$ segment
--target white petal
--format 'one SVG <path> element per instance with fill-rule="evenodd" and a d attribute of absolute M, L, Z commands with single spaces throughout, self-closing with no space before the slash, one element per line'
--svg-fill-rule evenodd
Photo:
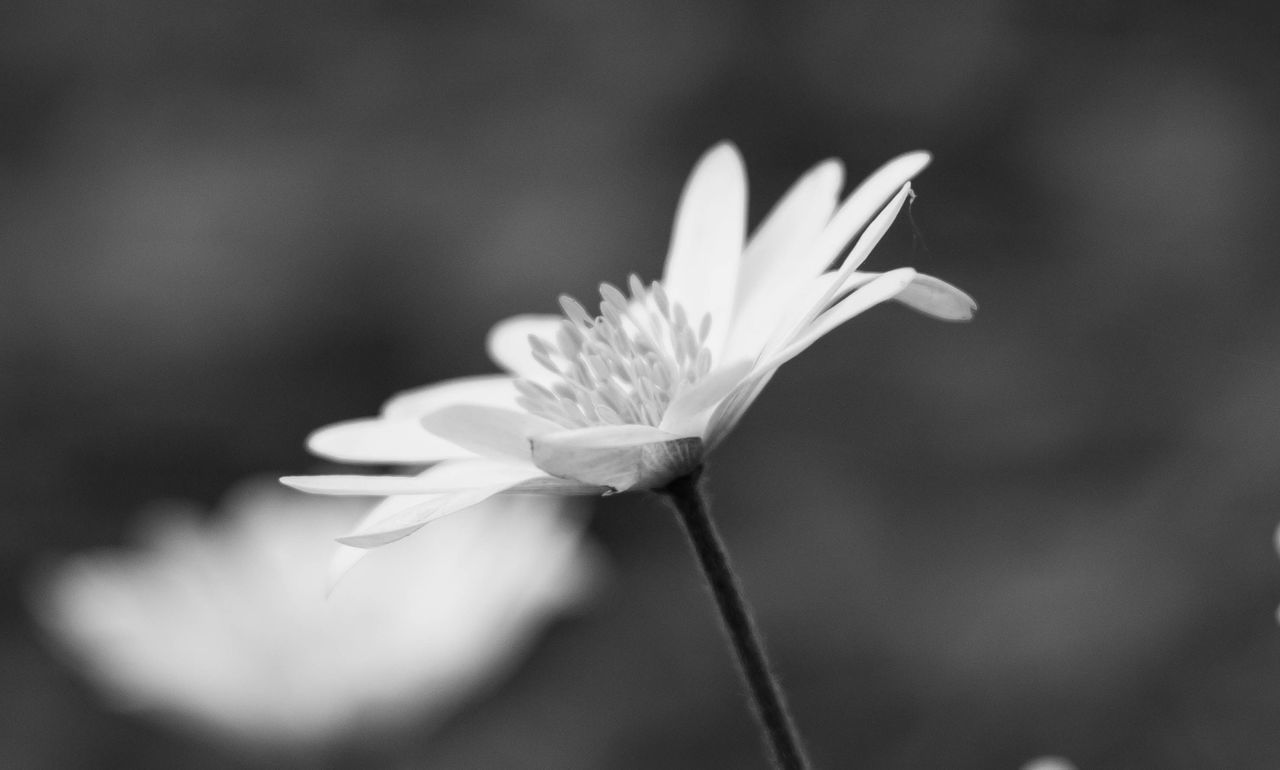
<path fill-rule="evenodd" d="M 487 375 L 452 379 L 396 394 L 384 405 L 382 411 L 383 416 L 389 418 L 403 418 L 415 421 L 427 413 L 449 406 L 461 404 L 474 404 L 515 408 L 517 393 L 514 386 L 514 378 L 506 375 Z"/>
<path fill-rule="evenodd" d="M 731 331 L 723 352 L 731 358 L 751 347 L 750 338 L 767 338 L 772 329 L 769 317 L 756 319 L 762 309 L 766 315 L 810 276 L 796 269 L 795 258 L 813 244 L 831 217 L 843 179 L 843 168 L 839 161 L 829 160 L 812 169 L 797 181 L 767 216 L 746 245 L 740 270 Z"/>
<path fill-rule="evenodd" d="M 512 485 L 541 474 L 531 463 L 483 458 L 445 461 L 415 476 L 373 475 L 323 475 L 283 477 L 282 483 L 302 491 L 316 494 L 377 496 L 451 493 L 497 481 Z"/>
<path fill-rule="evenodd" d="M 903 185 L 890 201 L 876 215 L 863 231 L 847 257 L 836 272 L 842 276 L 849 276 L 864 262 L 895 220 L 905 202 L 912 194 L 910 183 Z"/>
<path fill-rule="evenodd" d="M 716 145 L 700 159 L 685 186 L 677 211 L 670 248 L 664 272 L 663 284 L 669 295 L 683 306 L 696 326 L 706 312 L 712 315 L 713 350 L 719 350 L 719 342 L 726 332 L 733 302 L 746 225 L 746 177 L 742 159 L 735 146 L 727 142 Z"/>
<path fill-rule="evenodd" d="M 544 314 L 527 314 L 511 317 L 499 322 L 489 332 L 486 343 L 490 357 L 498 365 L 514 375 L 540 382 L 550 379 L 554 376 L 537 362 L 532 355 L 529 336 L 536 336 L 554 346 L 557 331 L 564 320 L 563 316 Z"/>
<path fill-rule="evenodd" d="M 300 491 L 315 494 L 347 496 L 381 496 L 415 494 L 438 491 L 429 488 L 430 484 L 421 480 L 419 476 L 367 475 L 335 475 L 287 476 L 280 479 L 281 483 Z"/>
<path fill-rule="evenodd" d="M 739 362 L 713 371 L 694 386 L 678 393 L 668 406 L 658 427 L 663 431 L 679 436 L 701 436 L 706 422 L 706 413 L 733 390 L 749 373 L 753 364 L 752 360 Z"/>
<path fill-rule="evenodd" d="M 857 187 L 839 207 L 815 244 L 795 267 L 809 275 L 815 275 L 825 270 L 839 255 L 854 236 L 863 229 L 877 212 L 914 177 L 928 165 L 931 159 L 928 153 L 919 151 L 902 155 L 888 162 Z"/>
<path fill-rule="evenodd" d="M 709 452 L 722 441 L 737 424 L 750 406 L 763 390 L 776 371 L 776 367 L 769 370 L 753 374 L 738 385 L 717 407 L 708 420 L 704 437 L 705 451 Z"/>
<path fill-rule="evenodd" d="M 855 291 L 819 316 L 812 324 L 798 334 L 788 345 L 759 364 L 753 375 L 774 369 L 802 352 L 824 335 L 846 321 L 872 307 L 897 296 L 919 275 L 911 268 L 900 268 L 882 274 Z"/>
<path fill-rule="evenodd" d="M 528 462 L 530 458 L 529 438 L 536 434 L 556 431 L 562 429 L 558 424 L 519 410 L 494 407 L 462 405 L 445 408 L 431 413 L 421 419 L 422 426 L 432 433 L 486 457 L 505 457 Z"/>
<path fill-rule="evenodd" d="M 472 506 L 506 489 L 501 483 L 493 483 L 483 487 L 476 487 L 456 493 L 426 497 L 414 496 L 389 498 L 373 510 L 348 534 L 337 539 L 344 546 L 367 549 L 387 544 L 403 538 L 433 521 Z M 346 559 L 355 563 L 349 555 Z"/>
<path fill-rule="evenodd" d="M 331 594 L 344 576 L 365 556 L 369 553 L 368 549 L 354 547 L 339 543 L 332 555 L 328 567 L 327 594 Z M 417 500 L 418 498 L 411 496 L 387 498 L 384 502 Z"/>
<path fill-rule="evenodd" d="M 446 459 L 470 457 L 473 453 L 441 438 L 431 435 L 415 420 L 403 419 L 370 418 L 340 422 L 318 429 L 307 438 L 307 447 L 313 454 L 339 462 L 415 464 L 431 463 Z"/>
<path fill-rule="evenodd" d="M 873 278 L 865 278 L 855 270 L 865 260 L 887 231 L 911 192 L 909 184 L 903 186 L 894 197 L 874 218 L 861 234 L 847 258 L 838 269 L 824 274 L 791 296 L 782 298 L 787 305 L 779 311 L 775 310 L 776 322 L 762 351 L 770 353 L 786 347 L 841 295 L 868 282 Z"/>
<path fill-rule="evenodd" d="M 920 274 L 894 299 L 920 312 L 941 320 L 952 321 L 966 321 L 972 318 L 977 309 L 977 303 L 968 294 L 956 287 L 936 277 Z"/>
<path fill-rule="evenodd" d="M 498 493 L 543 491 L 553 488 L 567 494 L 599 494 L 602 489 L 550 477 L 532 465 L 523 465 L 480 462 L 457 472 L 472 483 L 466 488 L 445 494 L 433 495 L 414 495 L 391 497 L 379 504 L 347 535 L 338 539 L 341 544 L 358 548 L 371 548 L 400 539 L 434 520 L 472 506 Z M 337 566 L 348 566 L 354 563 L 353 555 L 347 554 Z"/>
<path fill-rule="evenodd" d="M 824 314 L 802 335 L 775 355 L 760 363 L 717 407 L 708 419 L 704 441 L 709 453 L 735 426 L 763 389 L 779 366 L 802 351 L 828 331 L 870 307 L 889 299 L 895 299 L 936 317 L 946 320 L 965 320 L 976 306 L 967 294 L 935 278 L 918 274 L 908 267 L 884 274 L 856 272 L 844 279 L 834 296 L 853 288 L 858 289 Z M 833 272 L 825 275 L 811 287 L 811 293 L 818 295 L 826 293 L 838 275 Z M 920 295 L 907 302 L 906 295 L 920 285 Z"/>
<path fill-rule="evenodd" d="M 680 437 L 650 426 L 636 425 L 620 425 L 567 430 L 535 437 L 532 442 L 534 462 L 548 473 L 590 485 L 606 486 L 617 492 L 633 488 L 649 489 L 659 487 L 697 467 L 703 456 L 701 439 L 694 437 Z"/>

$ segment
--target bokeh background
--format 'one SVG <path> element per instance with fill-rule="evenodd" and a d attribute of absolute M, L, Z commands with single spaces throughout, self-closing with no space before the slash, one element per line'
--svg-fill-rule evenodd
<path fill-rule="evenodd" d="M 559 292 L 591 300 L 598 281 L 659 276 L 678 190 L 697 156 L 718 139 L 735 139 L 748 159 L 754 222 L 798 174 L 823 157 L 840 156 L 857 179 L 897 152 L 927 147 L 937 160 L 915 185 L 920 197 L 873 257 L 873 268 L 908 264 L 967 288 L 983 308 L 972 325 L 944 326 L 896 307 L 880 308 L 841 328 L 784 369 L 711 464 L 710 483 L 719 518 L 818 767 L 1009 769 L 1038 754 L 1066 754 L 1085 769 L 1280 767 L 1279 566 L 1272 546 L 1280 499 L 1280 267 L 1276 254 L 1278 17 L 1262 3 L 891 1 L 766 3 L 406 2 L 16 2 L 0 12 L 0 766 L 30 768 L 251 768 L 252 761 L 147 721 L 114 713 L 51 651 L 26 609 L 27 575 L 55 555 L 126 541 L 129 518 L 149 500 L 178 497 L 209 504 L 245 475 L 323 469 L 302 447 L 306 432 L 326 422 L 373 413 L 391 391 L 489 369 L 481 342 L 490 323 L 518 311 L 554 311 Z M 612 577 L 592 611 L 556 625 L 512 681 L 432 733 L 407 732 L 378 748 L 388 768 L 764 768 L 764 758 L 692 559 L 671 516 L 651 497 L 601 499 L 590 529 L 613 560 Z"/>

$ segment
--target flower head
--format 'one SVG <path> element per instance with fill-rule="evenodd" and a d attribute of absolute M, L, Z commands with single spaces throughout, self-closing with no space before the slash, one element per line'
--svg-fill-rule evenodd
<path fill-rule="evenodd" d="M 837 161 L 823 162 L 800 179 L 747 240 L 745 168 L 736 147 L 725 142 L 711 149 L 697 164 L 681 197 L 663 279 L 647 284 L 632 275 L 625 291 L 603 283 L 598 314 L 568 297 L 561 297 L 562 315 L 520 315 L 497 324 L 488 337 L 489 353 L 508 374 L 450 381 L 393 397 L 379 417 L 330 425 L 311 435 L 308 447 L 321 456 L 345 462 L 435 464 L 418 476 L 322 476 L 286 478 L 285 483 L 315 493 L 387 496 L 343 543 L 367 548 L 402 537 L 431 521 L 501 492 L 522 491 L 583 494 L 659 488 L 699 466 L 705 454 L 730 432 L 779 367 L 851 317 L 890 298 L 943 320 L 968 320 L 977 306 L 963 291 L 906 267 L 880 274 L 858 270 L 911 194 L 910 180 L 930 162 L 926 152 L 908 153 L 889 162 L 840 201 L 844 170 Z"/>
<path fill-rule="evenodd" d="M 349 528 L 364 504 L 307 497 L 258 481 L 230 495 L 218 519 L 202 523 L 198 513 L 168 505 L 146 518 L 141 549 L 75 555 L 46 573 L 31 597 L 38 617 L 95 684 L 119 706 L 149 712 L 246 745 L 316 748 L 369 729 L 408 720 L 418 724 L 439 719 L 513 663 L 552 614 L 582 598 L 594 562 L 581 540 L 581 520 L 557 498 L 514 496 L 482 504 L 470 515 L 443 522 L 432 538 L 414 538 L 368 561 L 327 598 L 323 585 L 333 537 Z"/>

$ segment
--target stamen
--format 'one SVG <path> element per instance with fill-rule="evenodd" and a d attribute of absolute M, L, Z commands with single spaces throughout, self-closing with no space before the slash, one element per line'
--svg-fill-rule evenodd
<path fill-rule="evenodd" d="M 671 300 L 658 281 L 646 287 L 636 275 L 630 275 L 626 282 L 631 298 L 611 284 L 601 284 L 600 316 L 593 318 L 581 304 L 566 295 L 559 299 L 566 318 L 557 330 L 553 342 L 530 336 L 532 358 L 554 376 L 545 385 L 519 380 L 517 403 L 527 411 L 567 427 L 626 424 L 658 425 L 677 392 L 703 379 L 711 368 L 711 351 L 704 346 L 710 330 L 711 316 L 703 316 L 695 331 L 682 307 Z"/>

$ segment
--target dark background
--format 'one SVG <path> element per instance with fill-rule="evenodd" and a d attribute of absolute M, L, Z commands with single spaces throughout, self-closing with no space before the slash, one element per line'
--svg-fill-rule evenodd
<path fill-rule="evenodd" d="M 372 413 L 393 390 L 490 369 L 481 342 L 489 325 L 512 312 L 553 311 L 560 291 L 592 300 L 598 281 L 659 276 L 678 192 L 697 155 L 723 137 L 740 144 L 751 172 L 753 223 L 799 173 L 826 156 L 842 157 L 855 180 L 898 152 L 927 147 L 937 160 L 915 185 L 920 197 L 872 259 L 873 268 L 909 264 L 965 287 L 983 306 L 972 325 L 946 326 L 890 306 L 856 319 L 786 366 L 713 460 L 710 481 L 718 514 L 818 767 L 1009 769 L 1038 754 L 1064 753 L 1086 769 L 1280 767 L 1280 632 L 1274 620 L 1280 581 L 1271 535 L 1280 516 L 1280 261 L 1276 257 L 1278 23 L 1259 3 L 1062 2 L 650 3 L 141 2 L 9 2 L 0 13 L 0 759 L 3 767 L 250 767 L 249 761 L 148 722 L 113 714 L 47 650 L 23 606 L 25 576 L 46 556 L 125 541 L 130 516 L 150 499 L 177 496 L 210 503 L 246 474 L 315 470 L 302 439 L 319 424 Z M 592 613 L 557 625 L 514 681 L 431 735 L 409 733 L 379 747 L 387 766 L 459 768 L 751 768 L 765 765 L 712 613 L 677 527 L 655 498 L 624 496 L 599 501 L 592 530 L 614 559 L 614 578 Z"/>

